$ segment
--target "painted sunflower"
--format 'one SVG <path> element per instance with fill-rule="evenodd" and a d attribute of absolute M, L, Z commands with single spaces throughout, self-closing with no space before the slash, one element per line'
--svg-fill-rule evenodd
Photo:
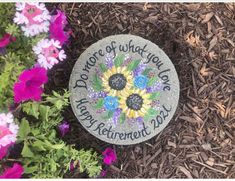
<path fill-rule="evenodd" d="M 121 96 L 120 104 L 120 108 L 122 108 L 122 110 L 126 115 L 127 117 L 131 118 L 135 118 L 142 117 L 146 114 L 148 110 L 151 106 L 150 105 L 151 101 L 149 100 L 150 94 L 146 93 L 146 90 L 135 89 L 131 89 L 131 90 L 124 92 Z"/>
<path fill-rule="evenodd" d="M 133 77 L 130 71 L 128 71 L 126 67 L 117 67 L 117 69 L 114 65 L 112 68 L 106 71 L 103 75 L 102 82 L 104 89 L 105 92 L 108 92 L 109 95 L 114 96 L 119 96 L 124 93 L 130 89 L 132 85 Z"/>

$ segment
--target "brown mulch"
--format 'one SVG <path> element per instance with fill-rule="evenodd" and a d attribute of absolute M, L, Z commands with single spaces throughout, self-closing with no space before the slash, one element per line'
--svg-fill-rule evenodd
<path fill-rule="evenodd" d="M 50 8 L 58 7 L 65 11 L 73 32 L 71 41 L 67 48 L 68 59 L 51 71 L 51 79 L 48 88 L 57 89 L 67 88 L 73 66 L 80 55 L 87 47 L 106 36 L 118 34 L 132 34 L 140 36 L 153 42 L 163 49 L 170 58 L 175 66 L 180 80 L 180 101 L 174 117 L 166 128 L 161 133 L 150 140 L 143 143 L 131 146 L 120 146 L 110 145 L 97 139 L 88 133 L 78 122 L 71 109 L 66 110 L 64 115 L 72 124 L 72 132 L 64 138 L 71 144 L 76 144 L 78 148 L 92 148 L 100 153 L 108 146 L 113 146 L 117 152 L 118 160 L 113 166 L 108 167 L 107 178 L 235 178 L 235 103 L 234 99 L 235 85 L 235 3 L 200 3 L 195 4 L 177 3 L 121 3 L 61 3 L 59 4 L 50 4 Z M 86 176 L 71 172 L 67 177 L 84 177 Z"/>

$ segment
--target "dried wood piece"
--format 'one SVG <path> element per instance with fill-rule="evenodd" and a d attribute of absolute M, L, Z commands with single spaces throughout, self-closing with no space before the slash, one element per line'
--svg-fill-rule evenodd
<path fill-rule="evenodd" d="M 182 172 L 189 178 L 193 178 L 191 174 L 185 167 L 181 166 L 177 166 L 180 170 Z"/>

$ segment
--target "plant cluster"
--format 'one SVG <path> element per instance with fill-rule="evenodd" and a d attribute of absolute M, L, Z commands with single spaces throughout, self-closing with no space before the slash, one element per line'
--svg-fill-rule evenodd
<path fill-rule="evenodd" d="M 67 145 L 60 137 L 67 133 L 69 126 L 63 122 L 64 118 L 61 114 L 65 107 L 69 105 L 69 95 L 68 91 L 58 92 L 52 91 L 51 95 L 44 94 L 44 85 L 48 82 L 47 71 L 56 64 L 66 59 L 66 55 L 63 47 L 68 40 L 69 36 L 69 31 L 65 31 L 67 23 L 66 16 L 62 11 L 58 10 L 53 14 L 48 11 L 43 3 L 10 3 L 6 4 L 2 3 L 0 5 L 0 100 L 0 163 L 2 168 L 0 178 L 18 178 L 22 176 L 33 178 L 60 178 L 72 168 L 77 169 L 81 172 L 86 171 L 91 178 L 99 175 L 101 171 L 100 156 L 92 150 L 76 149 L 74 145 Z M 14 149 L 15 144 L 22 145 L 21 156 L 15 160 L 8 159 L 9 154 L 9 150 Z M 63 134 L 58 135 L 58 130 Z M 16 117 L 15 113 L 20 113 Z"/>

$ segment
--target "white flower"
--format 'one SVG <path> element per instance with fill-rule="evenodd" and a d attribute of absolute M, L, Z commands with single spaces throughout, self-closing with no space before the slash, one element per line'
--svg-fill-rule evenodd
<path fill-rule="evenodd" d="M 38 58 L 37 60 L 40 66 L 45 68 L 46 69 L 51 69 L 54 65 L 59 63 L 59 61 L 62 61 L 67 58 L 63 49 L 61 49 L 60 42 L 57 40 L 42 39 L 42 40 L 38 42 L 36 46 L 33 47 L 33 51 L 37 54 Z"/>
<path fill-rule="evenodd" d="M 21 27 L 21 28 L 25 35 L 26 36 L 31 37 L 29 36 L 34 36 L 40 33 L 49 31 L 49 27 L 50 23 L 49 21 L 51 17 L 49 14 L 48 10 L 46 9 L 45 4 L 41 3 L 27 3 L 21 2 L 23 3 L 16 3 L 16 8 L 17 12 L 15 13 L 14 22 L 22 26 Z"/>
<path fill-rule="evenodd" d="M 0 148 L 3 147 L 4 147 L 15 142 L 17 137 L 18 129 L 19 129 L 18 125 L 15 124 L 13 120 L 13 115 L 11 113 L 5 114 L 6 113 L 1 113 L 0 116 Z"/>

